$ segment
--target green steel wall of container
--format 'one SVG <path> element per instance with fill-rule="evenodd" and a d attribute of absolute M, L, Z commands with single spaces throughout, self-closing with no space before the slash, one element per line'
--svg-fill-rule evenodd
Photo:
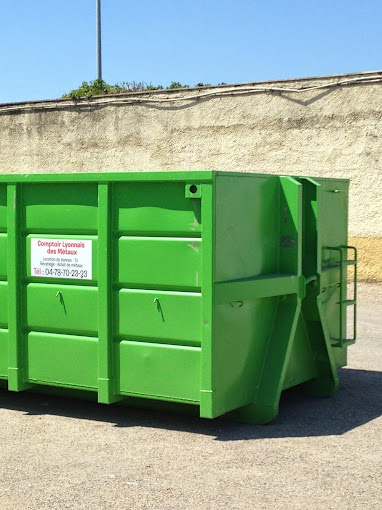
<path fill-rule="evenodd" d="M 200 405 L 200 415 L 211 418 L 234 410 L 232 417 L 253 422 L 265 422 L 276 417 L 281 390 L 303 382 L 312 393 L 329 394 L 338 386 L 336 367 L 346 364 L 346 347 L 351 342 L 341 337 L 346 327 L 346 273 L 342 272 L 339 255 L 347 262 L 347 181 L 213 172 L 0 176 L 0 378 L 7 379 L 9 390 L 19 391 L 39 385 L 96 391 L 100 403 L 112 403 L 128 396 Z M 72 255 L 51 254 L 56 261 L 37 259 L 43 251 L 36 244 L 53 241 L 83 243 L 89 261 L 77 271 Z M 41 275 L 41 267 L 48 267 L 47 275 Z"/>

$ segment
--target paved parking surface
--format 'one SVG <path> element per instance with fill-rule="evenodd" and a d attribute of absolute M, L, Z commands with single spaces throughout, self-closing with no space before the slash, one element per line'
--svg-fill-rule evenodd
<path fill-rule="evenodd" d="M 341 385 L 336 395 L 329 399 L 309 398 L 293 390 L 284 394 L 278 419 L 269 426 L 251 426 L 218 420 L 212 421 L 162 412 L 101 406 L 93 403 L 21 393 L 0 392 L 0 509 L 93 509 L 307 509 L 380 509 L 382 505 L 382 418 L 382 285 L 362 283 L 359 287 L 359 341 L 349 349 L 349 366 L 340 371 Z"/>

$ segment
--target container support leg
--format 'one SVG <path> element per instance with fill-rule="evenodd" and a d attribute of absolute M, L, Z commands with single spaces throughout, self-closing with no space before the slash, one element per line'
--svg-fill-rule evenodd
<path fill-rule="evenodd" d="M 295 335 L 301 308 L 301 299 L 296 295 L 290 295 L 280 298 L 283 300 L 279 304 L 274 326 L 269 342 L 265 358 L 261 377 L 258 385 L 253 403 L 241 408 L 234 412 L 234 417 L 241 421 L 253 424 L 264 424 L 273 420 L 278 415 L 279 402 L 293 342 Z"/>
<path fill-rule="evenodd" d="M 330 396 L 337 390 L 339 382 L 338 375 L 329 333 L 327 329 L 324 315 L 320 301 L 316 296 L 309 296 L 304 304 L 303 311 L 306 321 L 309 337 L 314 355 L 317 372 L 317 377 L 305 383 L 304 388 L 309 395 L 318 396 Z"/>

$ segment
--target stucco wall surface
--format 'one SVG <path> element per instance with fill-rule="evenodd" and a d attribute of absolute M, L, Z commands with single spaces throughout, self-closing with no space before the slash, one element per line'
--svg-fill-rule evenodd
<path fill-rule="evenodd" d="M 64 100 L 13 105 L 0 105 L 0 173 L 34 173 L 124 171 L 193 170 L 209 169 L 248 172 L 350 178 L 350 240 L 363 247 L 360 260 L 361 277 L 365 279 L 382 279 L 382 256 L 381 252 L 382 224 L 380 217 L 382 206 L 382 135 L 382 72 L 355 75 L 327 77 L 249 84 L 253 87 L 292 89 L 353 80 L 349 84 L 298 93 L 283 91 L 246 91 L 244 86 L 234 87 L 232 93 L 223 94 L 229 87 L 156 92 L 94 98 L 76 103 Z M 154 99 L 177 99 L 185 96 L 194 96 L 189 101 L 145 102 Z M 211 91 L 216 96 L 196 97 Z M 357 77 L 367 81 L 357 84 Z"/>

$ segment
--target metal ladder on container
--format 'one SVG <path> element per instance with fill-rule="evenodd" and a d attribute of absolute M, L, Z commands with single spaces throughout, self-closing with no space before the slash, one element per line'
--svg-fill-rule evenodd
<path fill-rule="evenodd" d="M 339 338 L 337 343 L 332 346 L 338 347 L 344 347 L 355 343 L 356 339 L 356 324 L 357 302 L 357 249 L 353 246 L 342 245 L 337 247 L 326 247 L 326 249 L 339 252 L 340 256 L 339 265 L 338 265 L 340 272 L 340 298 L 338 303 L 340 308 L 340 319 Z M 354 266 L 354 276 L 353 299 L 347 299 L 347 289 L 345 286 L 347 282 L 347 275 L 346 268 L 349 266 Z M 353 334 L 352 338 L 346 338 L 346 331 L 343 330 L 346 328 L 346 308 L 353 305 Z M 348 259 L 348 250 L 353 250 L 353 259 Z"/>

